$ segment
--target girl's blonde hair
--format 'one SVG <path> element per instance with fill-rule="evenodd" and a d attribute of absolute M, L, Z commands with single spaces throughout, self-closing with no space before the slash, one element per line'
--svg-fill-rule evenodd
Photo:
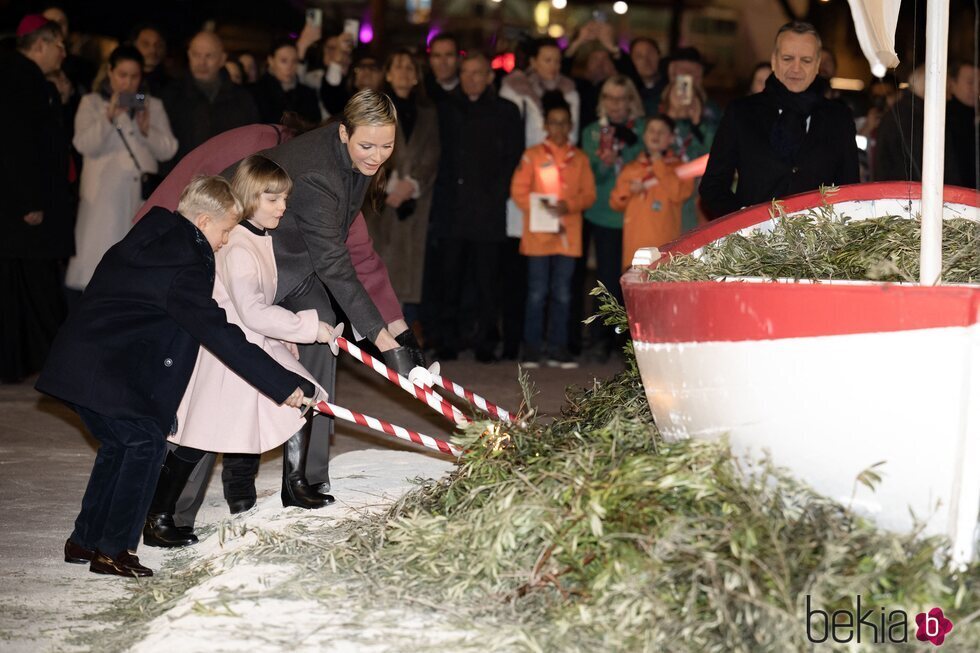
<path fill-rule="evenodd" d="M 628 120 L 635 120 L 643 117 L 645 113 L 643 104 L 635 85 L 629 77 L 621 74 L 617 74 L 607 79 L 603 84 L 601 88 L 599 101 L 597 109 L 597 114 L 600 119 L 607 118 L 602 98 L 613 86 L 626 89 L 628 97 Z"/>
<path fill-rule="evenodd" d="M 370 89 L 365 89 L 354 94 L 344 107 L 341 122 L 350 136 L 356 128 L 362 126 L 381 126 L 397 124 L 397 113 L 393 101 L 384 93 Z"/>
<path fill-rule="evenodd" d="M 193 220 L 199 215 L 204 214 L 210 215 L 215 219 L 221 219 L 229 212 L 236 222 L 241 219 L 243 208 L 242 203 L 227 180 L 220 176 L 195 176 L 182 192 L 178 204 L 177 211 L 186 218 Z"/>
<path fill-rule="evenodd" d="M 259 205 L 262 193 L 290 193 L 293 185 L 289 176 L 278 164 L 264 156 L 257 154 L 253 154 L 240 162 L 231 180 L 231 186 L 236 195 L 240 198 L 244 207 L 243 216 L 247 218 L 253 216 Z"/>

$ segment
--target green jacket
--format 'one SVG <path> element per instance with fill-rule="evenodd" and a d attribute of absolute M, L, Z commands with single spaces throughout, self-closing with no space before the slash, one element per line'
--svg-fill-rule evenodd
<path fill-rule="evenodd" d="M 592 207 L 584 212 L 586 220 L 598 226 L 619 229 L 623 229 L 623 214 L 610 208 L 609 199 L 619 173 L 626 164 L 633 161 L 644 149 L 642 138 L 645 127 L 645 119 L 639 118 L 634 121 L 632 130 L 637 136 L 636 143 L 621 150 L 619 160 L 616 165 L 608 166 L 601 161 L 598 155 L 599 148 L 602 137 L 602 127 L 598 121 L 587 126 L 583 132 L 581 147 L 588 156 L 596 185 L 596 200 Z"/>

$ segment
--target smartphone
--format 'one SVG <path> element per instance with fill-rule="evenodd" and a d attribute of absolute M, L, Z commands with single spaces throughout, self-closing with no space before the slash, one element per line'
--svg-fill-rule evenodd
<path fill-rule="evenodd" d="M 607 15 L 605 11 L 599 10 L 593 10 L 592 15 L 593 20 L 600 22 L 607 22 Z"/>
<path fill-rule="evenodd" d="M 343 32 L 351 36 L 354 43 L 359 43 L 359 35 L 360 21 L 355 19 L 345 19 Z"/>
<path fill-rule="evenodd" d="M 319 27 L 322 25 L 322 10 L 318 8 L 311 9 L 306 9 L 306 21 L 308 25 Z"/>
<path fill-rule="evenodd" d="M 679 100 L 683 106 L 689 106 L 693 101 L 693 77 L 688 74 L 678 74 L 676 77 L 677 91 Z"/>
<path fill-rule="evenodd" d="M 146 101 L 146 95 L 143 93 L 120 93 L 117 102 L 119 107 L 124 108 L 137 110 L 137 111 L 145 109 Z"/>

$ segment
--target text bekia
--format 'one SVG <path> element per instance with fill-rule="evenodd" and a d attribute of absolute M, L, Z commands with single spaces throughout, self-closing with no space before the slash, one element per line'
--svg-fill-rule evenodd
<path fill-rule="evenodd" d="M 846 609 L 830 611 L 812 607 L 811 595 L 806 595 L 806 634 L 809 642 L 817 644 L 830 640 L 835 643 L 904 643 L 909 641 L 908 625 L 909 621 L 906 611 L 898 609 L 887 611 L 885 607 L 875 606 L 864 609 L 861 595 L 856 595 L 853 611 Z M 915 639 L 923 642 L 927 641 L 936 646 L 942 645 L 946 636 L 953 630 L 953 624 L 943 613 L 941 608 L 935 607 L 928 611 L 917 614 L 915 618 L 916 628 Z"/>

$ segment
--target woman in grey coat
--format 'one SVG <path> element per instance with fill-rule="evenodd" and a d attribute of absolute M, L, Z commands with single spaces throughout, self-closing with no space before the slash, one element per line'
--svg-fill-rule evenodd
<path fill-rule="evenodd" d="M 425 242 L 440 151 L 437 109 L 424 95 L 421 85 L 421 72 L 411 52 L 400 50 L 389 56 L 384 69 L 388 94 L 394 102 L 398 117 L 394 153 L 385 165 L 387 177 L 383 207 L 378 211 L 367 205 L 364 212 L 375 247 L 387 266 L 394 290 L 402 304 L 418 304 L 422 298 L 422 281 L 425 262 Z M 406 318 L 411 324 L 413 311 L 409 310 Z"/>

